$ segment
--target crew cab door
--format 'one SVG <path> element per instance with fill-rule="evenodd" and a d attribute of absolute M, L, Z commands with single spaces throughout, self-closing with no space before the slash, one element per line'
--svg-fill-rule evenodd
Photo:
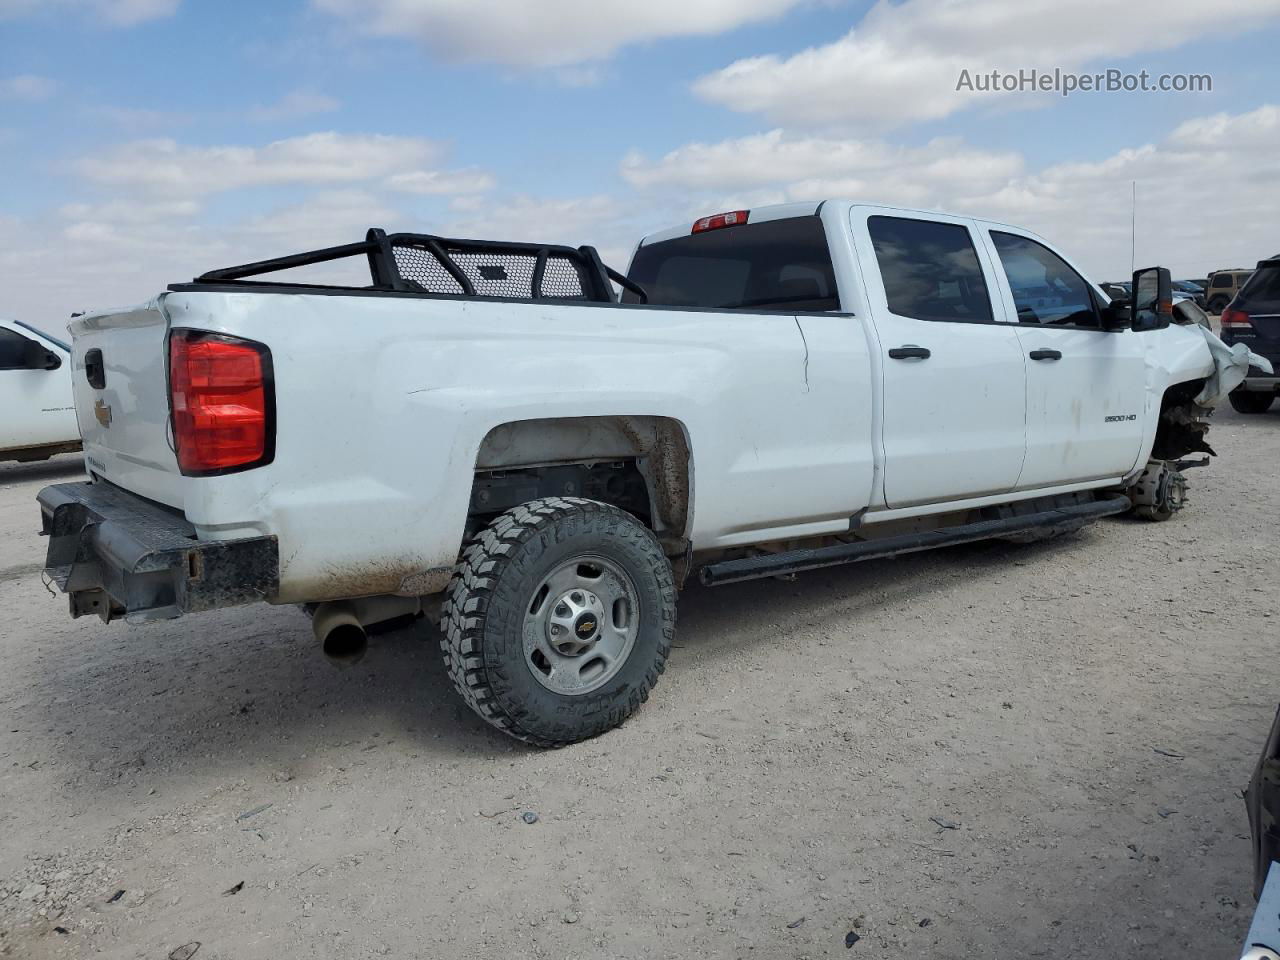
<path fill-rule="evenodd" d="M 856 212 L 852 226 L 879 346 L 878 365 L 882 388 L 882 435 L 885 503 L 894 508 L 1003 493 L 1015 488 L 1025 452 L 1026 371 L 1016 325 L 997 321 L 991 297 L 993 275 L 985 249 L 975 238 L 975 225 L 966 219 L 895 211 L 891 214 Z"/>
<path fill-rule="evenodd" d="M 1159 412 L 1146 410 L 1146 362 L 1141 333 L 1102 330 L 1099 297 L 1086 280 L 1063 257 L 1035 237 L 1011 228 L 982 228 L 998 271 L 997 289 L 1010 316 L 1017 316 L 1018 339 L 1027 358 L 1027 455 L 1017 487 L 1023 489 L 1121 477 L 1134 467 L 1141 451 L 1147 417 Z"/>
<path fill-rule="evenodd" d="M 69 376 L 71 358 L 53 342 L 8 321 L 0 322 L 0 450 L 17 449 L 74 441 L 78 435 Z"/>

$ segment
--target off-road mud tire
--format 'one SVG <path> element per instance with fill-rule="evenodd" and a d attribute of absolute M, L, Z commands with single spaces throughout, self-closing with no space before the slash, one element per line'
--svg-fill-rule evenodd
<path fill-rule="evenodd" d="M 1228 394 L 1228 399 L 1233 409 L 1237 412 L 1250 415 L 1263 414 L 1269 411 L 1275 399 L 1276 393 L 1235 390 Z"/>
<path fill-rule="evenodd" d="M 513 737 L 540 747 L 559 747 L 599 735 L 621 724 L 643 704 L 664 670 L 675 632 L 676 592 L 671 566 L 653 533 L 633 516 L 610 505 L 584 499 L 555 497 L 532 501 L 507 511 L 480 532 L 464 552 L 447 591 L 442 609 L 441 641 L 446 667 L 459 694 L 482 719 Z M 526 657 L 522 624 L 539 585 L 548 572 L 576 555 L 600 555 L 627 572 L 639 598 L 638 630 L 625 662 L 603 687 L 579 695 L 560 694 L 538 682 Z"/>

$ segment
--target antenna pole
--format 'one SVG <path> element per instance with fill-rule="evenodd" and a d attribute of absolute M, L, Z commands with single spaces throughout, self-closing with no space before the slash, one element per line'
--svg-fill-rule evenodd
<path fill-rule="evenodd" d="M 1132 183 L 1131 216 L 1131 275 L 1136 269 L 1136 179 Z"/>

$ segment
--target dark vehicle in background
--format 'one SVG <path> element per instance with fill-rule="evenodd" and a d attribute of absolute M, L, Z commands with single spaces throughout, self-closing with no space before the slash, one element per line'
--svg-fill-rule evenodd
<path fill-rule="evenodd" d="M 1131 297 L 1131 282 L 1107 282 L 1100 284 L 1101 289 L 1114 301 L 1128 301 Z"/>
<path fill-rule="evenodd" d="M 1212 313 L 1220 313 L 1241 290 L 1254 271 L 1239 268 L 1234 268 L 1216 271 L 1210 274 L 1208 287 L 1205 292 L 1205 309 Z"/>
<path fill-rule="evenodd" d="M 1242 343 L 1255 353 L 1272 361 L 1273 365 L 1280 365 L 1280 255 L 1261 261 L 1238 293 L 1221 314 L 1221 339 L 1229 345 Z M 1228 396 L 1232 407 L 1240 413 L 1259 414 L 1269 411 L 1280 387 L 1280 376 L 1267 374 L 1252 366 L 1247 379 Z"/>
<path fill-rule="evenodd" d="M 1173 292 L 1191 299 L 1204 310 L 1206 306 L 1206 294 L 1204 286 L 1195 281 L 1187 280 L 1179 280 L 1172 283 Z"/>

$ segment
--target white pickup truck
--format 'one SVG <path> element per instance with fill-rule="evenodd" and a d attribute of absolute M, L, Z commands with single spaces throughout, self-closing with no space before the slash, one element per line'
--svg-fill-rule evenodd
<path fill-rule="evenodd" d="M 708 585 L 764 577 L 990 537 L 1031 538 L 1132 509 L 1159 520 L 1183 506 L 1183 457 L 1207 451 L 1205 413 L 1245 372 L 1207 330 L 1172 317 L 1167 270 L 1135 274 L 1136 303 L 1113 303 L 1044 240 L 1016 227 L 961 217 L 832 200 L 720 214 L 643 239 L 625 277 L 603 265 L 594 249 L 458 240 L 372 230 L 363 242 L 211 272 L 135 308 L 83 315 L 71 323 L 75 388 L 91 482 L 53 485 L 40 492 L 50 576 L 70 597 L 71 613 L 138 622 L 254 601 L 305 606 L 325 653 L 347 663 L 364 653 L 368 626 L 412 614 L 438 611 L 445 662 L 460 693 L 485 720 L 523 740 L 549 747 L 590 737 L 620 723 L 648 697 L 672 648 L 678 586 L 694 572 Z M 269 275 L 350 258 L 367 259 L 372 279 L 367 287 L 324 286 Z"/>
<path fill-rule="evenodd" d="M 0 461 L 15 460 L 25 462 L 47 459 L 56 454 L 79 451 L 80 435 L 72 399 L 70 346 L 32 327 L 17 321 L 0 319 Z"/>

